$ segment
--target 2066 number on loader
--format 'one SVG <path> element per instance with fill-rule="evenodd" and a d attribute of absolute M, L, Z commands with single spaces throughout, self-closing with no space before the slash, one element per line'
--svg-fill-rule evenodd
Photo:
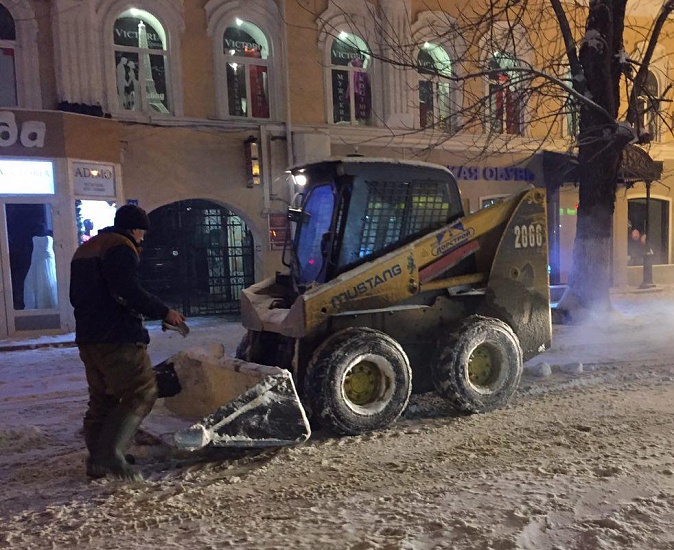
<path fill-rule="evenodd" d="M 201 412 L 215 411 L 175 435 L 179 446 L 195 449 L 206 445 L 279 445 L 300 442 L 310 436 L 309 420 L 343 434 L 358 434 L 387 427 L 403 413 L 412 391 L 436 390 L 458 410 L 477 414 L 504 406 L 517 389 L 524 362 L 551 344 L 545 190 L 527 189 L 498 204 L 471 214 L 464 213 L 456 180 L 447 169 L 431 164 L 348 156 L 298 167 L 291 170 L 296 183 L 304 183 L 299 205 L 288 212 L 294 226 L 292 242 L 284 255 L 289 269 L 242 291 L 241 320 L 248 333 L 237 350 L 238 360 L 220 357 L 211 375 L 194 375 L 194 368 L 203 358 L 192 359 L 189 368 L 176 368 L 183 391 L 171 399 L 195 404 L 217 382 L 226 387 Z M 225 381 L 225 372 L 234 380 L 256 373 L 242 389 Z M 231 403 L 227 391 L 243 393 Z"/>

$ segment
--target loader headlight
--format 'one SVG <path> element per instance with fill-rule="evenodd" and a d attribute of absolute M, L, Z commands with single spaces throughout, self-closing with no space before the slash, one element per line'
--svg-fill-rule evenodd
<path fill-rule="evenodd" d="M 307 181 L 307 179 L 306 175 L 300 173 L 298 174 L 292 174 L 293 181 L 295 185 L 302 187 L 306 185 Z"/>

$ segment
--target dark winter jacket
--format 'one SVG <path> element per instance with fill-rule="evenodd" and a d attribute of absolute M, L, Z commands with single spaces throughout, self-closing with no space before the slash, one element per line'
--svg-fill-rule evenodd
<path fill-rule="evenodd" d="M 149 343 L 149 335 L 143 324 L 143 315 L 152 318 L 164 318 L 170 309 L 162 301 L 142 288 L 138 276 L 139 254 L 136 244 L 129 234 L 111 227 L 103 230 L 80 246 L 76 251 L 71 262 L 70 301 L 74 308 L 76 324 L 76 343 Z"/>

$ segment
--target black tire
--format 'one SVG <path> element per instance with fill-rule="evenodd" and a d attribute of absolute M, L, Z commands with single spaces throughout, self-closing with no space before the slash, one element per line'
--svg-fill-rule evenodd
<path fill-rule="evenodd" d="M 445 342 L 440 342 L 439 351 L 432 365 L 432 377 L 434 386 L 439 394 L 450 401 L 451 405 L 459 411 L 470 413 L 479 413 L 491 411 L 505 406 L 518 388 L 523 368 L 523 354 L 517 337 L 509 325 L 498 319 L 478 316 L 467 317 L 450 335 Z"/>
<path fill-rule="evenodd" d="M 333 335 L 315 350 L 307 367 L 304 384 L 304 393 L 314 420 L 340 434 L 356 435 L 384 428 L 396 420 L 406 407 L 410 396 L 412 374 L 408 359 L 400 344 L 384 333 L 370 328 L 349 328 Z"/>

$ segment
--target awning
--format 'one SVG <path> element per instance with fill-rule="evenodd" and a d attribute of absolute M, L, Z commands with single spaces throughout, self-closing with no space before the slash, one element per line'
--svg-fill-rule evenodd
<path fill-rule="evenodd" d="M 663 170 L 663 161 L 654 161 L 646 151 L 635 145 L 628 145 L 623 151 L 621 164 L 619 172 L 619 183 L 624 183 L 629 187 L 634 183 L 643 181 L 649 183 L 661 179 Z"/>
<path fill-rule="evenodd" d="M 527 168 L 533 172 L 536 177 L 535 183 L 554 189 L 565 183 L 578 183 L 578 162 L 577 155 L 544 150 L 534 155 L 527 164 Z M 635 145 L 628 145 L 623 151 L 621 163 L 618 174 L 618 183 L 629 187 L 638 182 L 652 182 L 658 180 L 662 177 L 663 161 L 654 161 L 646 151 Z"/>

